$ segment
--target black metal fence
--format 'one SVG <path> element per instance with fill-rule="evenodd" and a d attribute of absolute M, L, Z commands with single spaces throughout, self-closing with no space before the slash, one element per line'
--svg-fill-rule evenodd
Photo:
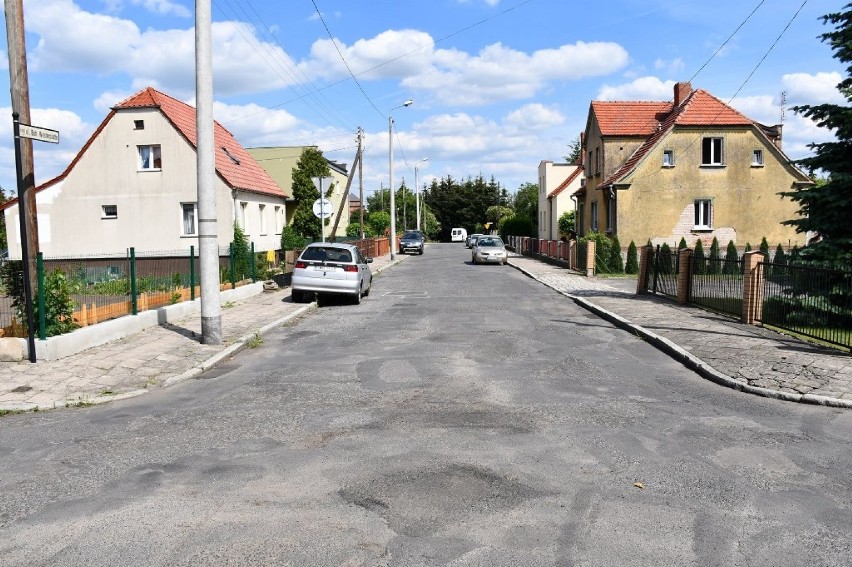
<path fill-rule="evenodd" d="M 663 249 L 658 245 L 656 249 L 651 253 L 650 265 L 653 269 L 648 280 L 648 290 L 655 294 L 660 294 L 671 297 L 677 298 L 678 291 L 679 254 L 675 251 L 673 252 L 667 249 Z"/>
<path fill-rule="evenodd" d="M 744 263 L 742 259 L 706 258 L 697 258 L 692 255 L 690 271 L 689 302 L 719 312 L 736 316 L 741 316 L 743 312 L 744 282 L 743 273 Z"/>
<path fill-rule="evenodd" d="M 852 272 L 808 266 L 779 264 L 765 262 L 757 265 L 764 281 L 762 311 L 758 318 L 760 322 L 837 345 L 852 348 Z"/>

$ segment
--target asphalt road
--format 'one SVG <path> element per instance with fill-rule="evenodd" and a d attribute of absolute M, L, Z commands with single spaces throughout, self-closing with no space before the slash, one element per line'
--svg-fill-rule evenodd
<path fill-rule="evenodd" d="M 463 245 L 441 243 L 377 276 L 371 295 L 358 306 L 330 302 L 302 320 L 268 334 L 260 347 L 245 351 L 200 379 L 138 398 L 97 407 L 8 416 L 0 418 L 0 558 L 3 566 L 232 565 L 353 566 L 361 565 L 760 566 L 849 566 L 852 555 L 852 412 L 750 396 L 706 382 L 630 334 L 620 331 L 508 266 L 473 266 Z"/>

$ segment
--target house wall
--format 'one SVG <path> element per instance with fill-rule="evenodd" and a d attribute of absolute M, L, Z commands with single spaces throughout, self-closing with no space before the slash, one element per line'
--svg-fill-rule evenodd
<path fill-rule="evenodd" d="M 569 197 L 579 186 L 579 180 L 574 189 L 568 188 L 554 198 L 547 197 L 574 172 L 577 166 L 573 164 L 563 163 L 554 163 L 547 160 L 540 162 L 538 169 L 538 209 L 539 213 L 538 234 L 540 239 L 558 239 L 558 217 L 567 210 L 573 210 L 574 204 Z"/>
<path fill-rule="evenodd" d="M 706 249 L 715 235 L 723 248 L 731 239 L 739 248 L 749 243 L 755 248 L 765 236 L 772 248 L 779 243 L 785 245 L 805 245 L 805 235 L 796 233 L 794 229 L 780 224 L 784 220 L 796 218 L 797 205 L 789 199 L 779 196 L 778 192 L 790 190 L 799 178 L 780 159 L 784 158 L 769 142 L 749 128 L 726 129 L 679 129 L 672 132 L 653 149 L 628 179 L 631 187 L 617 192 L 617 223 L 619 240 L 626 246 L 632 239 L 637 245 L 651 239 L 654 244 L 676 245 L 683 236 L 691 247 L 699 237 Z M 701 141 L 702 137 L 723 137 L 725 167 L 701 167 Z M 712 230 L 699 231 L 694 229 L 694 203 L 696 199 L 712 199 Z M 752 166 L 753 149 L 762 149 L 764 166 Z M 662 167 L 664 150 L 673 150 L 674 167 Z"/>
<path fill-rule="evenodd" d="M 183 251 L 194 245 L 198 248 L 198 236 L 182 236 L 182 203 L 197 202 L 196 151 L 173 127 L 157 109 L 128 109 L 116 113 L 81 155 L 65 178 L 36 194 L 40 247 L 45 256 L 122 255 L 132 246 L 141 251 Z M 218 244 L 226 248 L 232 239 L 234 214 L 232 191 L 217 175 L 215 183 Z M 155 171 L 140 171 L 138 145 L 161 145 L 162 169 Z M 20 258 L 18 208 L 16 204 L 6 210 L 7 227 L 17 227 L 8 233 L 11 258 Z M 252 202 L 266 201 L 270 208 L 284 203 L 281 198 L 254 196 Z M 104 218 L 102 205 L 116 205 L 117 218 Z M 144 120 L 144 129 L 135 128 L 135 120 Z M 248 238 L 253 239 L 259 234 L 251 233 Z"/>

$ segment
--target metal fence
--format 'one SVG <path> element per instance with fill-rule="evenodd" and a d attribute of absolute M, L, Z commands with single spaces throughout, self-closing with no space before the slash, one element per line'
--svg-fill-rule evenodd
<path fill-rule="evenodd" d="M 758 320 L 763 323 L 837 345 L 852 348 L 852 272 L 808 266 L 780 264 L 766 262 L 758 264 L 764 280 L 762 310 Z"/>
<path fill-rule="evenodd" d="M 663 249 L 658 245 L 656 249 L 652 252 L 650 265 L 652 269 L 648 290 L 655 294 L 660 294 L 671 297 L 678 298 L 678 290 L 679 256 L 678 251 L 671 251 L 668 249 Z"/>
<path fill-rule="evenodd" d="M 172 251 L 137 252 L 132 247 L 124 257 L 94 256 L 71 258 L 45 258 L 40 255 L 36 263 L 37 284 L 33 290 L 33 304 L 36 311 L 42 303 L 48 318 L 51 314 L 51 297 L 55 297 L 59 290 L 68 295 L 73 306 L 73 326 L 84 326 L 138 312 L 200 298 L 200 264 L 194 247 L 185 250 Z M 277 264 L 277 258 L 266 253 L 256 254 L 251 244 L 246 251 L 239 246 L 231 246 L 219 249 L 219 279 L 220 289 L 232 288 L 267 275 L 268 270 Z M 14 304 L 23 304 L 21 262 L 10 261 L 4 266 L 0 280 L 0 325 L 4 336 L 26 337 L 26 329 L 21 312 Z M 47 323 L 35 318 L 36 333 L 42 338 L 57 333 L 47 331 L 43 326 Z"/>
<path fill-rule="evenodd" d="M 697 258 L 693 255 L 691 259 L 690 273 L 689 302 L 719 312 L 736 316 L 741 316 L 743 312 L 744 282 L 743 274 L 744 264 L 743 259 L 707 258 Z"/>

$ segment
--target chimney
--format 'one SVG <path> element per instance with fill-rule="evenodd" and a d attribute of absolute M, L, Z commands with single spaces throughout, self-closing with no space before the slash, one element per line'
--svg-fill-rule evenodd
<path fill-rule="evenodd" d="M 680 106 L 683 102 L 689 95 L 692 91 L 692 85 L 688 82 L 677 82 L 674 86 L 674 108 Z"/>

